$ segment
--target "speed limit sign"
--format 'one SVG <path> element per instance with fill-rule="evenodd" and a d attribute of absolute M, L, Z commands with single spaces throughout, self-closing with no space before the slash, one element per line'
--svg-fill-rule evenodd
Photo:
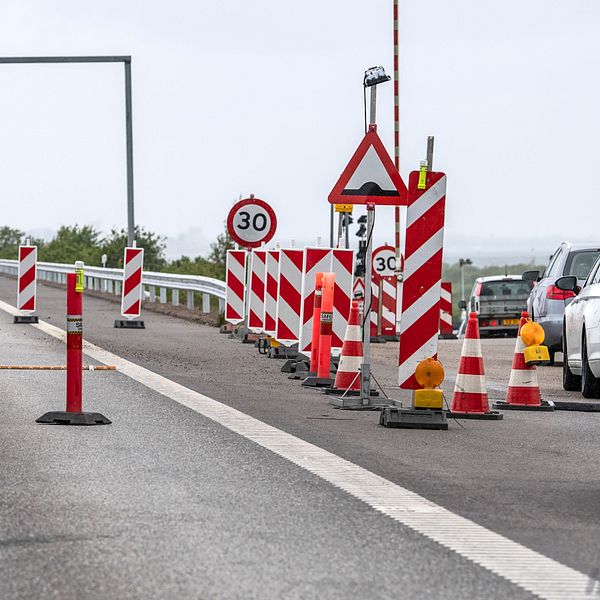
<path fill-rule="evenodd" d="M 395 248 L 392 246 L 381 246 L 373 251 L 372 259 L 373 265 L 373 273 L 375 276 L 384 277 L 392 276 L 395 274 L 396 264 L 396 259 Z"/>
<path fill-rule="evenodd" d="M 234 241 L 241 246 L 247 248 L 260 247 L 261 244 L 269 241 L 274 236 L 277 224 L 276 216 L 272 208 L 264 201 L 252 196 L 236 203 L 230 211 L 227 220 L 227 229 L 229 234 Z"/>

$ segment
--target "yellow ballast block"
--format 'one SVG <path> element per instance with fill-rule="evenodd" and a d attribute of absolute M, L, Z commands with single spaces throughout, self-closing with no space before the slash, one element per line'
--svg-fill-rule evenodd
<path fill-rule="evenodd" d="M 548 347 L 544 346 L 534 345 L 524 349 L 524 360 L 527 365 L 536 365 L 546 361 L 550 360 Z"/>
<path fill-rule="evenodd" d="M 414 409 L 443 409 L 443 391 L 440 389 L 420 389 L 415 391 L 414 398 Z"/>

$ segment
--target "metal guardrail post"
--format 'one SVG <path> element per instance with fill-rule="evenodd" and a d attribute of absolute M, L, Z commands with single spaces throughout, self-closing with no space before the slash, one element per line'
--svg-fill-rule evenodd
<path fill-rule="evenodd" d="M 202 295 L 202 311 L 205 315 L 206 314 L 210 313 L 210 295 L 205 293 L 203 294 Z"/>
<path fill-rule="evenodd" d="M 193 310 L 194 308 L 194 292 L 190 291 L 186 291 L 187 299 L 187 309 L 189 310 Z"/>

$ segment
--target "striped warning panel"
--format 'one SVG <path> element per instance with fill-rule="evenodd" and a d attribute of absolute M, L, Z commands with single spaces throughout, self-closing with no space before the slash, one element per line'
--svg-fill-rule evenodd
<path fill-rule="evenodd" d="M 312 333 L 315 291 L 315 277 L 317 272 L 329 272 L 331 269 L 331 262 L 332 250 L 328 248 L 312 248 L 308 247 L 304 249 L 304 263 L 302 283 L 302 305 L 301 326 L 299 340 L 299 351 L 305 353 L 310 353 L 312 345 Z"/>
<path fill-rule="evenodd" d="M 276 327 L 278 288 L 279 266 L 279 250 L 268 250 L 266 253 L 266 280 L 265 291 L 264 314 L 264 332 L 272 336 L 275 336 Z"/>
<path fill-rule="evenodd" d="M 37 246 L 23 245 L 18 248 L 18 276 L 17 299 L 17 307 L 20 311 L 27 312 L 34 312 L 36 308 L 37 250 Z"/>
<path fill-rule="evenodd" d="M 226 293 L 225 320 L 233 324 L 238 324 L 244 320 L 245 308 L 246 268 L 246 258 L 247 252 L 244 250 L 227 250 L 226 267 Z"/>
<path fill-rule="evenodd" d="M 450 335 L 453 333 L 452 322 L 452 282 L 441 282 L 440 313 L 440 334 L 445 335 Z"/>
<path fill-rule="evenodd" d="M 302 249 L 281 249 L 279 259 L 278 299 L 275 337 L 277 341 L 286 346 L 290 346 L 298 342 L 301 322 L 302 298 L 301 300 L 303 261 L 304 253 Z"/>
<path fill-rule="evenodd" d="M 446 184 L 446 175 L 440 172 L 427 172 L 426 189 L 418 189 L 419 171 L 412 171 L 409 178 L 409 186 L 405 253 L 400 342 L 399 349 L 399 386 L 404 389 L 416 389 L 420 387 L 414 377 L 415 368 L 419 361 L 437 355 L 441 283 Z"/>
<path fill-rule="evenodd" d="M 350 314 L 353 285 L 354 261 L 354 250 L 348 249 L 333 249 L 332 254 L 331 270 L 335 275 L 334 295 L 333 328 L 331 342 L 332 352 L 337 355 L 341 352 L 345 333 Z"/>
<path fill-rule="evenodd" d="M 140 316 L 141 312 L 141 305 L 143 288 L 142 280 L 144 249 L 135 247 L 126 247 L 124 253 L 124 262 L 121 311 L 122 316 L 131 318 Z"/>
<path fill-rule="evenodd" d="M 248 327 L 255 332 L 260 332 L 264 330 L 265 301 L 266 283 L 266 250 L 253 250 L 251 254 L 250 281 L 248 318 Z"/>

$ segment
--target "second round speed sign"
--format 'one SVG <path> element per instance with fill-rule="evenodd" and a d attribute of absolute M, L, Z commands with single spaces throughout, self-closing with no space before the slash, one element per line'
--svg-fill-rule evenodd
<path fill-rule="evenodd" d="M 381 246 L 373 251 L 372 258 L 372 263 L 373 275 L 381 277 L 387 277 L 395 275 L 396 263 L 395 247 L 391 246 Z"/>
<path fill-rule="evenodd" d="M 275 213 L 269 204 L 264 201 L 254 197 L 250 197 L 239 201 L 232 208 L 229 213 L 227 220 L 227 226 L 228 232 L 232 239 L 238 244 L 243 247 L 248 248 L 260 247 L 261 243 L 266 243 L 271 240 L 276 231 L 277 221 Z"/>

